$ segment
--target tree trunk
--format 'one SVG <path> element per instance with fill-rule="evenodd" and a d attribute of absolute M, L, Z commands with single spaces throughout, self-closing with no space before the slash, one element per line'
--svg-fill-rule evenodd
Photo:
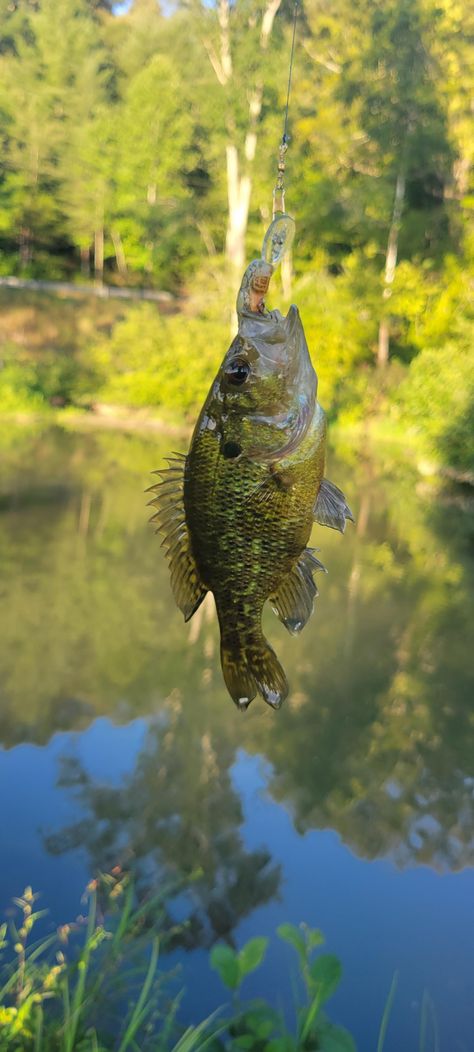
<path fill-rule="evenodd" d="M 252 187 L 252 175 L 257 143 L 258 124 L 261 113 L 263 97 L 263 84 L 258 81 L 246 91 L 248 99 L 248 121 L 243 156 L 239 157 L 232 117 L 228 124 L 228 141 L 226 146 L 228 213 L 225 249 L 231 273 L 232 283 L 238 288 L 245 263 L 245 242 Z M 217 50 L 211 40 L 204 38 L 203 42 L 220 86 L 226 91 L 234 78 L 231 43 L 231 0 L 217 0 L 217 16 L 219 28 L 220 46 Z M 272 31 L 275 17 L 281 5 L 281 0 L 268 0 L 262 15 L 259 45 L 262 52 L 267 49 Z"/>
<path fill-rule="evenodd" d="M 29 227 L 25 226 L 20 229 L 19 242 L 19 250 L 20 264 L 22 269 L 26 268 L 31 261 L 32 257 L 32 242 L 31 231 Z"/>
<path fill-rule="evenodd" d="M 391 295 L 396 269 L 398 250 L 398 245 L 403 205 L 405 196 L 406 178 L 404 171 L 400 171 L 397 178 L 392 216 L 387 245 L 384 280 L 385 284 L 383 295 L 384 300 L 388 300 Z M 389 361 L 390 338 L 390 316 L 387 312 L 380 321 L 377 359 L 377 365 L 381 368 L 385 367 Z"/>
<path fill-rule="evenodd" d="M 81 268 L 81 274 L 88 277 L 90 276 L 90 253 L 89 246 L 81 246 L 80 250 Z"/>
<path fill-rule="evenodd" d="M 102 284 L 103 280 L 104 260 L 104 230 L 102 226 L 95 231 L 94 238 L 94 274 L 96 282 Z"/>
<path fill-rule="evenodd" d="M 387 315 L 381 319 L 379 326 L 377 358 L 377 365 L 381 368 L 385 367 L 389 359 L 390 335 L 390 328 L 389 317 Z"/>
<path fill-rule="evenodd" d="M 245 261 L 245 238 L 247 227 L 252 183 L 250 175 L 239 176 L 239 163 L 237 149 L 232 143 L 226 147 L 227 163 L 228 217 L 226 236 L 226 256 L 236 276 L 240 275 L 243 270 Z"/>
<path fill-rule="evenodd" d="M 127 267 L 125 254 L 120 234 L 118 230 L 111 230 L 111 236 L 115 253 L 118 271 L 123 276 L 127 275 Z"/>

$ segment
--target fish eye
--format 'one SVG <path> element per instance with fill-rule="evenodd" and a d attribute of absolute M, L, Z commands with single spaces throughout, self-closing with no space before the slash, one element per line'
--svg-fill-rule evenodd
<path fill-rule="evenodd" d="M 245 383 L 251 371 L 249 363 L 243 359 L 235 358 L 229 365 L 226 371 L 226 378 L 229 383 L 234 386 L 240 386 Z"/>

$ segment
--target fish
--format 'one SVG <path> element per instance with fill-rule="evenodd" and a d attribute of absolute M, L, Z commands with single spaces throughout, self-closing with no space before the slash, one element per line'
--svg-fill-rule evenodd
<path fill-rule="evenodd" d="M 174 598 L 187 623 L 209 592 L 213 592 L 220 630 L 222 673 L 228 692 L 239 709 L 245 711 L 258 693 L 273 709 L 278 709 L 289 693 L 288 679 L 262 628 L 262 611 L 267 600 L 289 633 L 298 635 L 310 618 L 318 591 L 313 575 L 326 569 L 308 544 L 314 522 L 344 532 L 347 520 L 355 521 L 342 491 L 325 477 L 326 420 L 317 397 L 317 381 L 298 308 L 293 304 L 286 315 L 266 309 L 264 297 L 273 267 L 259 259 L 248 266 L 237 299 L 238 330 L 227 351 L 199 415 L 187 454 L 177 453 L 167 459 L 167 467 L 158 471 L 159 480 L 152 487 L 153 523 L 162 534 Z"/>

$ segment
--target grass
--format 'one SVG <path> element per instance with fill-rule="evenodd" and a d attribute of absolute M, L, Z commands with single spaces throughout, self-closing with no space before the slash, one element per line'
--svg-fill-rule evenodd
<path fill-rule="evenodd" d="M 225 943 L 213 946 L 209 962 L 230 994 L 230 1003 L 197 1023 L 183 1028 L 178 1017 L 183 992 L 173 993 L 177 973 L 160 964 L 162 952 L 170 948 L 182 930 L 172 926 L 164 903 L 174 889 L 164 888 L 153 898 L 138 904 L 131 881 L 118 869 L 91 882 L 87 889 L 87 915 L 35 941 L 34 934 L 39 922 L 44 924 L 47 911 L 34 909 L 37 897 L 29 886 L 15 902 L 15 912 L 9 922 L 0 926 L 0 1052 L 164 1052 L 337 1052 L 356 1052 L 355 1042 L 347 1030 L 330 1022 L 324 1007 L 340 983 L 343 968 L 336 956 L 323 952 L 324 938 L 321 932 L 304 925 L 281 924 L 276 934 L 295 951 L 297 964 L 296 997 L 293 1026 L 266 999 L 248 1000 L 242 994 L 241 987 L 246 978 L 262 964 L 268 950 L 268 938 L 253 938 L 237 951 Z M 422 1005 L 418 1052 L 440 1052 L 439 1038 L 433 1002 L 425 990 Z M 383 1052 L 398 980 L 395 974 L 384 1009 L 376 1049 Z"/>

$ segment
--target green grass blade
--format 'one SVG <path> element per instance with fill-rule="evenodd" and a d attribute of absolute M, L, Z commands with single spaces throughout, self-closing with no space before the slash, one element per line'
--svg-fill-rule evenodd
<path fill-rule="evenodd" d="M 33 962 L 53 944 L 56 942 L 57 936 L 54 934 L 42 940 L 33 951 L 28 954 L 26 958 L 26 967 Z M 21 969 L 19 966 L 11 974 L 8 979 L 0 990 L 0 1003 L 2 1003 L 6 994 L 8 994 L 18 981 Z"/>
<path fill-rule="evenodd" d="M 219 1028 L 212 1029 L 210 1033 L 206 1033 L 210 1024 L 217 1014 L 215 1011 L 206 1019 L 196 1026 L 189 1026 L 170 1052 L 202 1052 L 210 1042 L 227 1028 L 227 1024 L 223 1023 Z M 202 1041 L 203 1035 L 206 1035 Z"/>
<path fill-rule="evenodd" d="M 34 1048 L 34 1052 L 41 1052 L 42 1046 L 43 1022 L 43 1014 L 42 1005 L 38 1004 L 35 1016 Z"/>
<path fill-rule="evenodd" d="M 119 1047 L 118 1052 L 124 1052 L 130 1045 L 142 1021 L 144 1013 L 144 1008 L 146 1013 L 146 1004 L 155 974 L 157 966 L 159 954 L 159 938 L 154 938 L 152 946 L 152 951 L 146 976 L 137 1002 L 133 1010 L 132 1015 L 123 1038 Z"/>
<path fill-rule="evenodd" d="M 421 1009 L 420 1026 L 419 1048 L 419 1052 L 426 1052 L 427 1022 L 428 1024 L 428 996 L 426 987 L 423 992 Z"/>
<path fill-rule="evenodd" d="M 176 1019 L 180 1004 L 183 996 L 182 990 L 173 1000 L 170 1008 L 167 1012 L 159 1036 L 159 1048 L 166 1050 L 167 1048 Z"/>
<path fill-rule="evenodd" d="M 125 900 L 121 913 L 119 923 L 115 932 L 114 933 L 111 946 L 113 950 L 116 950 L 120 943 L 127 929 L 130 916 L 132 912 L 134 889 L 132 884 L 130 883 L 127 889 Z"/>
<path fill-rule="evenodd" d="M 74 1045 L 79 1021 L 84 1005 L 84 994 L 91 952 L 91 943 L 96 923 L 96 908 L 97 902 L 95 892 L 91 893 L 86 935 L 82 952 L 78 964 L 78 975 L 72 1001 L 71 1011 L 65 1037 L 65 1052 L 73 1052 Z"/>
<path fill-rule="evenodd" d="M 321 1003 L 321 993 L 319 990 L 311 1002 L 304 1019 L 304 1023 L 301 1031 L 300 1040 L 303 1044 L 308 1035 L 317 1016 Z"/>
<path fill-rule="evenodd" d="M 428 1005 L 431 1018 L 432 1025 L 433 1031 L 433 1039 L 434 1043 L 433 1048 L 433 1052 L 440 1052 L 440 1046 L 439 1031 L 438 1022 L 435 1009 L 434 1004 L 430 995 L 428 993 Z"/>
<path fill-rule="evenodd" d="M 70 1025 L 70 994 L 68 977 L 67 972 L 63 975 L 62 989 L 63 1011 L 64 1018 L 63 1035 L 63 1048 L 66 1048 L 67 1033 Z"/>
<path fill-rule="evenodd" d="M 377 1052 L 383 1052 L 383 1050 L 386 1034 L 394 1000 L 398 983 L 398 970 L 394 974 L 384 1010 L 380 1027 L 379 1036 L 377 1046 Z"/>

